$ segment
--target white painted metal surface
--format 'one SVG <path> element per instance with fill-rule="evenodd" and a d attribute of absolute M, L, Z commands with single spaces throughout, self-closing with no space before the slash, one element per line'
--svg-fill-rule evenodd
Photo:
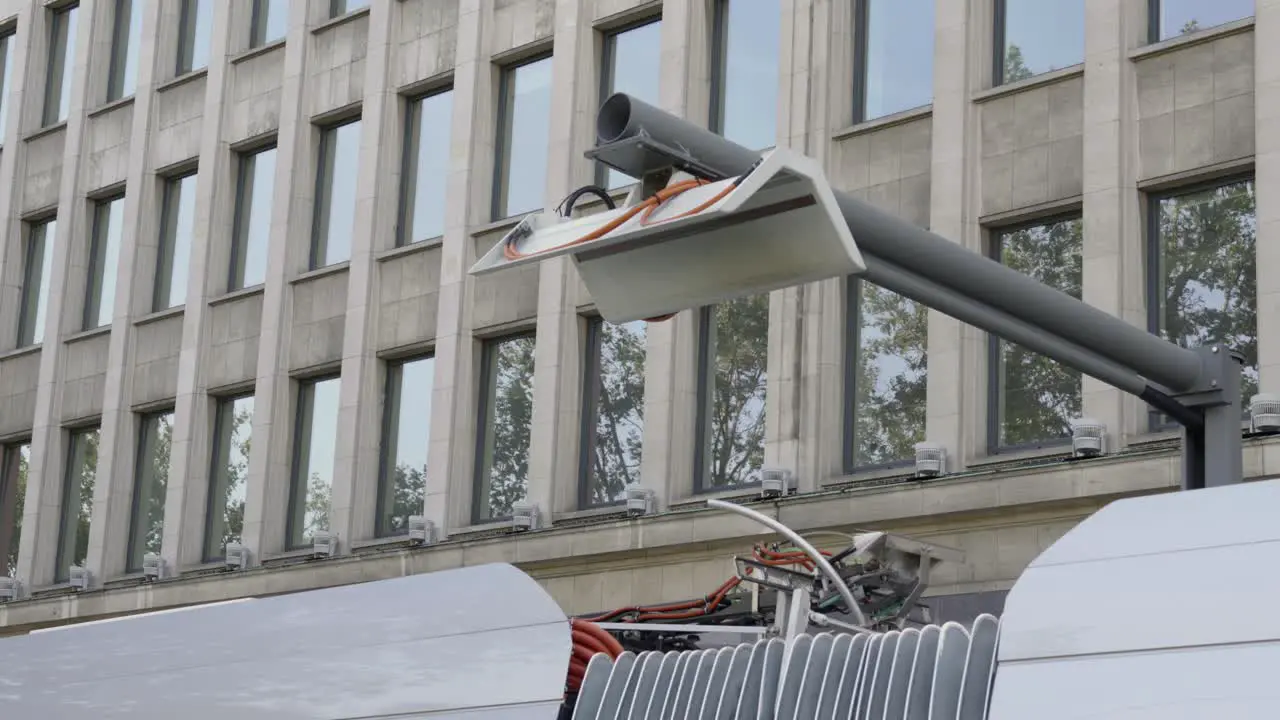
<path fill-rule="evenodd" d="M 762 163 L 733 188 L 734 180 L 724 180 L 688 190 L 668 200 L 644 223 L 638 214 L 599 238 L 573 245 L 576 240 L 598 230 L 628 211 L 624 208 L 566 221 L 550 212 L 529 216 L 472 267 L 471 274 L 482 274 L 559 255 L 571 255 L 596 306 L 605 320 L 616 323 L 643 319 L 826 278 L 848 276 L 866 269 L 819 163 L 781 148 L 766 153 Z M 523 257 L 508 260 L 503 250 L 510 238 Z M 697 214 L 681 216 L 716 198 L 724 190 L 727 194 Z"/>
<path fill-rule="evenodd" d="M 7 720 L 340 720 L 390 717 L 483 720 L 553 720 L 559 711 L 572 647 L 565 614 L 536 582 L 511 565 L 495 564 L 134 618 L 0 640 L 0 718 Z"/>
<path fill-rule="evenodd" d="M 989 716 L 993 720 L 1039 719 L 1168 720 L 1212 719 L 1255 720 L 1280 718 L 1280 684 L 1274 679 L 1280 663 L 1280 531 L 1280 482 L 1276 480 L 1116 501 L 1076 526 L 1028 567 L 1008 596 L 1000 630 L 998 664 Z"/>

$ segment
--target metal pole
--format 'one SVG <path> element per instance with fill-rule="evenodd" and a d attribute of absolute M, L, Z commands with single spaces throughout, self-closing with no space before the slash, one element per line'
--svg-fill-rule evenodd
<path fill-rule="evenodd" d="M 795 531 L 779 521 L 755 510 L 720 499 L 711 498 L 706 501 L 709 506 L 730 511 L 751 519 L 766 526 L 790 540 L 794 545 L 804 551 L 815 564 L 834 585 L 849 609 L 849 614 L 853 616 L 858 624 L 866 625 L 866 619 L 847 585 L 823 555 Z"/>
<path fill-rule="evenodd" d="M 1201 376 L 1201 360 L 1194 352 L 1174 345 L 1039 282 L 844 193 L 835 192 L 843 215 L 865 258 L 878 258 L 911 270 L 932 283 L 948 286 L 969 302 L 979 301 L 1006 313 L 1037 329 L 1083 347 L 1160 385 L 1176 391 L 1191 388 Z M 605 100 L 597 119 L 597 133 L 600 143 L 609 143 L 643 136 L 681 151 L 727 176 L 743 174 L 760 155 L 626 94 L 616 94 Z M 937 309 L 952 315 L 955 305 L 950 303 Z M 893 284 L 877 282 L 887 288 L 902 292 Z"/>

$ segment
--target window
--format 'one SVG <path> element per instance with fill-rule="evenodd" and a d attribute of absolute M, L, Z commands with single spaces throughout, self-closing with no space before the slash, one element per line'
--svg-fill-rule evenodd
<path fill-rule="evenodd" d="M 321 135 L 313 239 L 310 267 L 314 269 L 346 261 L 350 258 L 351 236 L 354 229 L 361 122 L 356 120 L 345 124 L 323 130 Z"/>
<path fill-rule="evenodd" d="M 235 290 L 260 284 L 265 280 L 266 261 L 269 243 L 277 149 L 273 147 L 239 156 L 235 215 L 228 290 Z"/>
<path fill-rule="evenodd" d="M 583 393 L 583 425 L 580 466 L 582 477 L 581 507 L 601 505 L 625 500 L 625 490 L 639 482 L 644 415 L 644 366 L 646 354 L 646 323 L 642 321 L 616 325 L 594 317 L 588 324 L 585 386 Z"/>
<path fill-rule="evenodd" d="M 1071 435 L 1070 421 L 1081 414 L 1081 373 L 1048 358 L 989 334 L 988 452 L 995 453 L 1002 449 L 1044 446 L 1066 441 Z M 1078 217 L 1045 221 L 993 233 L 991 247 L 994 258 L 1005 265 L 1076 298 L 1082 294 L 1082 222 Z"/>
<path fill-rule="evenodd" d="M 1014 82 L 1047 72 L 1079 64 L 1084 60 L 1084 0 L 1063 0 L 1047 3 L 1042 0 L 996 0 L 994 85 Z"/>
<path fill-rule="evenodd" d="M 713 41 L 713 63 L 711 128 L 725 137 L 750 149 L 763 149 L 776 145 L 777 92 L 779 81 L 779 48 L 781 9 L 780 0 L 716 0 Z"/>
<path fill-rule="evenodd" d="M 140 2 L 135 6 L 135 0 L 116 0 L 106 100 L 109 102 L 133 95 L 136 90 L 137 68 L 142 18 L 142 8 Z"/>
<path fill-rule="evenodd" d="M 292 484 L 287 525 L 288 546 L 293 549 L 305 547 L 318 532 L 328 531 L 338 422 L 340 378 L 335 377 L 330 379 L 303 381 L 299 387 Z"/>
<path fill-rule="evenodd" d="M 8 96 L 11 88 L 10 86 L 12 55 L 12 48 L 14 37 L 13 33 L 0 34 L 0 144 L 3 143 L 6 127 L 8 108 Z"/>
<path fill-rule="evenodd" d="M 20 444 L 0 448 L 0 491 L 0 576 L 12 577 L 16 574 L 18 559 L 27 479 L 30 462 L 30 444 Z"/>
<path fill-rule="evenodd" d="M 397 244 L 404 245 L 442 236 L 444 232 L 445 199 L 449 164 L 450 132 L 453 94 L 450 89 L 420 98 L 409 103 L 406 131 L 401 208 Z"/>
<path fill-rule="evenodd" d="M 179 31 L 176 75 L 181 75 L 205 68 L 208 65 L 212 25 L 213 0 L 182 0 Z"/>
<path fill-rule="evenodd" d="M 330 17 L 335 18 L 362 8 L 368 7 L 370 0 L 330 0 Z"/>
<path fill-rule="evenodd" d="M 407 533 L 409 515 L 422 515 L 424 508 L 435 358 L 427 357 L 388 364 L 384 411 L 385 413 L 376 530 L 379 537 Z"/>
<path fill-rule="evenodd" d="M 253 0 L 253 5 L 250 32 L 250 48 L 256 48 L 269 44 L 284 38 L 287 32 L 288 12 L 289 0 Z"/>
<path fill-rule="evenodd" d="M 930 104 L 933 96 L 934 20 L 934 0 L 859 0 L 857 7 L 858 19 L 856 25 L 857 81 L 855 85 L 855 120 L 861 122 Z"/>
<path fill-rule="evenodd" d="M 47 303 L 52 265 L 53 247 L 57 232 L 57 222 L 55 218 L 29 226 L 24 262 L 24 272 L 17 347 L 24 347 L 43 343 L 46 319 Z"/>
<path fill-rule="evenodd" d="M 170 469 L 170 455 L 173 425 L 173 412 L 142 416 L 133 493 L 132 520 L 128 547 L 127 566 L 128 571 L 142 570 L 144 556 L 149 553 L 160 554 L 163 533 L 167 483 Z"/>
<path fill-rule="evenodd" d="M 1213 341 L 1223 342 L 1245 357 L 1241 394 L 1246 400 L 1258 391 L 1256 235 L 1256 202 L 1254 180 L 1244 179 L 1153 198 L 1149 205 L 1150 258 L 1148 303 L 1150 330 L 1183 347 L 1201 347 Z M 1163 425 L 1164 421 L 1153 417 L 1153 422 Z"/>
<path fill-rule="evenodd" d="M 701 440 L 696 447 L 696 491 L 709 491 L 758 483 L 763 462 L 768 343 L 769 294 L 761 294 L 702 309 L 700 325 L 698 395 L 700 399 L 698 417 Z"/>
<path fill-rule="evenodd" d="M 659 104 L 659 92 L 661 39 L 661 20 L 651 20 L 640 25 L 609 33 L 604 37 L 600 102 L 615 93 L 626 93 L 652 104 Z M 634 183 L 636 179 L 618 171 L 598 165 L 599 181 L 610 190 Z"/>
<path fill-rule="evenodd" d="M 42 125 L 47 127 L 65 121 L 69 110 L 72 71 L 74 67 L 76 50 L 75 46 L 78 6 L 72 6 L 52 13 L 50 27 L 49 60 L 47 66 L 47 80 L 42 119 Z"/>
<path fill-rule="evenodd" d="M 1255 0 L 1214 0 L 1210 2 L 1203 0 L 1150 0 L 1150 42 L 1156 42 L 1253 16 L 1255 12 Z"/>
<path fill-rule="evenodd" d="M 166 180 L 163 196 L 161 229 L 153 305 L 153 311 L 159 311 L 185 304 L 186 297 L 190 246 L 194 227 L 195 194 L 198 175 L 190 174 L 185 176 Z"/>
<path fill-rule="evenodd" d="M 112 320 L 116 284 L 117 260 L 123 225 L 124 197 L 99 202 L 95 205 L 92 235 L 90 249 L 89 272 L 83 320 L 83 329 L 87 330 L 110 324 Z"/>
<path fill-rule="evenodd" d="M 552 61 L 549 56 L 523 64 L 502 71 L 499 110 L 499 135 L 497 145 L 497 166 L 493 213 L 495 220 L 535 210 L 543 206 L 550 124 Z"/>
<path fill-rule="evenodd" d="M 844 465 L 847 472 L 907 464 L 914 458 L 914 445 L 925 440 L 928 307 L 896 293 L 850 277 L 847 288 L 846 328 L 845 425 L 846 434 Z"/>
<path fill-rule="evenodd" d="M 61 513 L 55 582 L 68 581 L 70 566 L 82 566 L 87 555 L 97 464 L 99 433 L 98 428 L 70 431 L 65 481 L 62 494 Z"/>
<path fill-rule="evenodd" d="M 528 470 L 533 398 L 535 337 L 531 334 L 487 341 L 482 354 L 477 471 L 477 492 L 473 513 L 476 523 L 510 517 L 514 503 L 523 501 L 527 497 Z"/>
<path fill-rule="evenodd" d="M 242 542 L 247 477 L 251 448 L 254 396 L 219 399 L 216 407 L 205 538 L 204 558 L 207 562 L 224 558 L 226 544 Z"/>

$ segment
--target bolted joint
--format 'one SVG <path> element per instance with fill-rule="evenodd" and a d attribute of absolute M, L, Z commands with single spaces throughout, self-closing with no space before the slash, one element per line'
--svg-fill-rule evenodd
<path fill-rule="evenodd" d="M 1202 370 L 1195 384 L 1183 391 L 1174 395 L 1183 406 L 1202 408 L 1234 404 L 1241 405 L 1241 383 L 1244 358 L 1242 354 L 1231 349 L 1222 343 L 1211 343 L 1192 350 L 1200 356 Z"/>

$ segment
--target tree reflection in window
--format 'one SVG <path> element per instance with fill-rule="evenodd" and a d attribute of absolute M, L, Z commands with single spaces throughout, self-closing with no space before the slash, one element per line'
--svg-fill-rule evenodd
<path fill-rule="evenodd" d="M 924 440 L 926 401 L 928 308 L 907 298 L 869 283 L 850 279 L 851 319 L 857 322 L 855 344 L 851 349 L 856 364 L 853 382 L 853 441 L 846 464 L 849 470 L 890 465 L 913 458 L 914 444 Z"/>
<path fill-rule="evenodd" d="M 1244 180 L 1206 189 L 1159 198 L 1153 205 L 1158 236 L 1151 251 L 1158 264 L 1151 276 L 1157 285 L 1154 292 L 1157 307 L 1151 318 L 1152 330 L 1171 342 L 1187 347 L 1200 347 L 1215 341 L 1224 343 L 1245 357 L 1242 397 L 1247 401 L 1258 389 L 1255 186 L 1253 180 Z"/>
<path fill-rule="evenodd" d="M 989 438 L 989 449 L 1029 446 L 1060 441 L 1070 436 L 1070 421 L 1081 414 L 1081 374 L 1044 356 L 991 336 L 991 360 L 994 364 L 989 411 L 997 424 L 993 438 Z M 1082 295 L 1082 261 L 1083 241 L 1081 219 L 1075 218 L 1042 223 L 997 233 L 993 237 L 993 251 L 1001 263 L 1076 298 Z"/>
<path fill-rule="evenodd" d="M 701 343 L 702 375 L 700 397 L 704 398 L 703 440 L 699 489 L 710 490 L 759 483 L 764 451 L 766 382 L 767 377 L 769 294 L 761 294 L 734 300 L 703 310 Z"/>
<path fill-rule="evenodd" d="M 532 416 L 535 338 L 531 335 L 491 340 L 485 348 L 480 437 L 481 458 L 478 467 L 477 520 L 492 520 L 510 516 L 514 504 L 527 498 L 530 437 Z"/>
<path fill-rule="evenodd" d="M 586 399 L 587 416 L 584 436 L 587 479 L 585 505 L 601 505 L 625 499 L 625 489 L 639 482 L 644 413 L 644 367 L 646 347 L 646 323 L 641 321 L 617 325 L 595 318 L 589 327 Z"/>

